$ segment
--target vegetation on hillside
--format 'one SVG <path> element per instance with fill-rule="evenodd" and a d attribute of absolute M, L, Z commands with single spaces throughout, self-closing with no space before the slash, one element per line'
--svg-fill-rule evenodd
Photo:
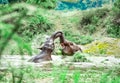
<path fill-rule="evenodd" d="M 103 35 L 107 33 L 109 35 L 107 36 L 118 38 L 120 38 L 120 32 L 119 34 L 120 30 L 119 23 L 120 16 L 119 18 L 119 13 L 114 13 L 118 10 L 119 12 L 119 8 L 115 5 L 111 8 L 113 9 L 109 8 L 111 9 L 105 7 L 103 8 L 92 10 L 87 11 L 83 12 L 83 15 L 80 21 L 80 25 L 79 29 L 81 30 L 82 28 L 84 32 L 85 31 L 90 34 L 94 34 L 96 31 L 100 31 L 102 29 L 104 30 L 105 28 L 105 32 L 103 31 L 104 32 L 100 34 Z M 115 2 L 114 4 L 116 4 Z"/>
<path fill-rule="evenodd" d="M 6 45 L 8 44 L 9 46 L 11 43 L 12 42 L 8 42 L 9 40 L 13 40 L 12 43 L 14 42 L 14 43 L 21 44 L 21 45 L 11 48 L 13 50 L 10 50 L 11 52 L 7 54 L 20 54 L 19 49 L 22 49 L 26 46 L 28 50 L 28 48 L 31 48 L 31 42 L 37 35 L 42 34 L 53 31 L 53 29 L 58 28 L 53 26 L 56 25 L 54 21 L 52 22 L 50 21 L 51 19 L 47 17 L 43 14 L 44 13 L 48 11 L 49 10 L 44 10 L 46 9 L 50 9 L 55 7 L 55 5 L 57 2 L 57 0 L 51 0 L 53 1 L 45 0 L 47 1 L 37 0 L 27 0 L 21 2 L 27 2 L 25 3 L 11 4 L 1 5 L 0 8 L 1 12 L 0 13 L 0 24 L 3 28 L 0 29 L 1 35 L 0 48 L 0 49 L 4 50 Z M 119 12 L 120 11 L 119 6 L 119 0 L 117 0 L 112 8 L 105 7 L 101 8 L 91 9 L 82 12 L 82 18 L 80 15 L 80 18 L 76 17 L 75 16 L 71 18 L 69 22 L 73 23 L 77 25 L 78 29 L 81 33 L 75 32 L 77 33 L 73 33 L 73 31 L 71 31 L 75 29 L 70 29 L 73 27 L 64 27 L 68 25 L 63 26 L 63 31 L 65 35 L 66 39 L 76 43 L 76 44 L 80 44 L 84 45 L 92 42 L 95 39 L 90 35 L 93 35 L 101 30 L 105 30 L 103 31 L 101 31 L 101 35 L 109 36 L 111 37 L 120 38 L 120 29 L 119 24 L 120 26 L 119 19 L 120 19 Z M 47 5 L 51 5 L 48 3 L 54 4 L 54 6 L 50 7 Z M 27 54 L 26 51 L 22 50 L 23 52 L 20 53 Z M 15 31 L 13 30 L 18 27 L 19 27 L 19 29 Z M 12 34 L 12 37 L 9 38 L 9 35 Z M 16 43 L 18 42 L 25 42 L 23 43 Z M 60 18 L 56 16 L 57 20 L 58 19 Z M 24 45 L 22 44 L 25 44 L 26 41 L 26 45 Z M 14 38 L 14 36 L 16 37 L 18 38 Z M 29 49 L 29 51 L 33 51 L 31 50 Z M 7 42 L 6 44 L 3 43 Z M 34 5 L 34 6 L 31 5 L 35 4 Z M 8 49 L 10 48 L 8 47 L 7 47 Z M 18 49 L 17 51 L 15 50 Z M 46 8 L 44 9 L 42 8 Z M 87 36 L 86 34 L 87 32 Z M 38 6 L 35 6 L 36 5 Z M 4 46 L 4 49 L 3 48 Z M 14 49 L 15 48 L 17 49 Z"/>
<path fill-rule="evenodd" d="M 5 54 L 10 54 L 11 57 L 14 54 L 23 55 L 27 54 L 28 55 L 32 55 L 34 51 L 31 46 L 32 46 L 32 43 L 37 43 L 38 47 L 42 42 L 43 44 L 45 37 L 44 35 L 48 35 L 52 33 L 56 30 L 62 29 L 61 30 L 63 31 L 65 38 L 79 45 L 80 44 L 86 47 L 88 49 L 86 49 L 82 51 L 88 53 L 88 54 L 77 52 L 73 55 L 73 62 L 89 62 L 85 56 L 96 55 L 102 54 L 100 55 L 110 54 L 115 55 L 115 53 L 120 55 L 119 51 L 120 47 L 119 48 L 120 29 L 120 0 L 116 0 L 116 1 L 112 6 L 111 8 L 106 7 L 91 9 L 83 11 L 81 11 L 77 10 L 77 15 L 72 15 L 72 13 L 67 13 L 70 11 L 61 11 L 53 10 L 56 6 L 57 0 L 13 0 L 9 0 L 9 4 L 0 4 L 0 57 Z M 23 63 L 22 62 L 20 67 L 16 66 L 18 67 L 13 66 L 10 62 L 6 62 L 9 64 L 2 64 L 0 63 L 0 83 L 40 83 L 46 81 L 52 83 L 107 83 L 120 83 L 120 66 L 119 68 L 120 63 L 116 64 L 119 65 L 114 67 L 112 64 L 110 67 L 101 68 L 97 69 L 94 65 L 94 67 L 90 69 L 77 68 L 75 69 L 74 65 L 68 65 L 64 64 L 64 65 L 55 66 L 55 65 L 50 63 L 48 66 L 46 64 L 43 68 L 40 66 L 22 66 L 25 64 Z M 95 41 L 93 41 L 97 39 L 96 33 L 100 33 L 100 38 L 105 36 L 114 38 L 113 41 L 106 42 L 106 40 L 103 42 Z M 58 51 L 60 50 L 60 46 L 56 46 Z M 0 58 L 0 62 L 4 62 L 6 61 L 1 59 Z M 6 66 L 7 65 L 7 69 L 2 67 Z M 19 3 L 16 4 L 14 3 L 15 1 Z M 33 42 L 35 38 L 36 42 Z M 37 41 L 37 39 L 38 35 L 39 37 Z M 66 15 L 67 16 L 62 16 L 62 15 Z M 59 54 L 61 55 L 61 51 Z M 72 1 L 74 0 L 69 0 Z"/>
<path fill-rule="evenodd" d="M 56 7 L 56 4 L 58 0 L 28 0 L 25 2 L 32 4 L 38 5 L 43 8 L 50 9 L 52 9 Z"/>
<path fill-rule="evenodd" d="M 25 54 L 24 48 L 27 50 L 25 51 L 29 50 L 29 51 L 32 55 L 31 51 L 32 53 L 30 42 L 28 41 L 31 41 L 34 36 L 39 34 L 42 33 L 46 32 L 51 29 L 52 29 L 53 24 L 49 22 L 49 20 L 44 16 L 43 16 L 40 14 L 39 13 L 37 14 L 37 11 L 42 11 L 39 9 L 40 10 L 35 9 L 37 8 L 28 4 L 20 3 L 21 4 L 5 5 L 1 5 L 0 8 L 1 12 L 0 10 L 0 26 L 1 26 L 0 30 L 1 34 L 0 32 L 1 40 L 3 41 L 0 41 L 0 53 L 1 55 L 3 51 L 6 46 L 11 40 L 16 42 L 18 46 L 19 50 L 21 50 L 21 52 L 19 53 Z M 13 52 L 15 50 L 14 48 Z M 35 12 L 36 14 L 34 14 Z"/>

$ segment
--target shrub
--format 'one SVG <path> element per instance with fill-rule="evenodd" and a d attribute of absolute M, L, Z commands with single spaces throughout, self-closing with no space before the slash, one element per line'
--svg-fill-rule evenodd
<path fill-rule="evenodd" d="M 26 19 L 27 23 L 28 24 L 24 26 L 19 29 L 18 34 L 23 37 L 25 37 L 27 41 L 31 40 L 34 36 L 39 34 L 42 33 L 46 32 L 51 29 L 52 29 L 52 25 L 53 26 L 48 20 L 48 19 L 41 15 L 35 15 L 27 17 L 27 21 Z"/>
<path fill-rule="evenodd" d="M 36 13 L 36 11 L 34 11 L 36 14 L 33 14 L 29 15 L 29 11 L 30 13 L 33 12 L 33 10 L 28 10 L 27 7 L 31 7 L 32 6 L 27 4 L 23 4 L 24 6 L 24 8 L 21 4 L 15 5 L 14 4 L 9 6 L 4 5 L 6 6 L 1 6 L 0 8 L 2 12 L 1 14 L 0 12 L 1 17 L 8 16 L 8 15 L 13 13 L 13 14 L 17 12 L 18 13 L 12 16 L 9 17 L 11 18 L 6 19 L 4 22 L 8 24 L 15 25 L 16 20 L 19 18 L 19 14 L 20 14 L 24 11 L 28 12 L 27 13 L 26 17 L 22 18 L 23 21 L 20 22 L 22 22 L 18 31 L 17 30 L 17 34 L 23 38 L 23 40 L 29 41 L 32 40 L 33 37 L 38 34 L 46 32 L 52 28 L 52 23 L 50 23 L 48 19 L 44 16 Z M 16 7 L 17 6 L 19 7 Z"/>
<path fill-rule="evenodd" d="M 27 3 L 36 4 L 40 5 L 40 7 L 50 9 L 52 9 L 56 7 L 57 0 L 27 0 Z"/>
<path fill-rule="evenodd" d="M 64 30 L 65 38 L 71 41 L 77 43 L 75 44 L 80 44 L 84 45 L 90 43 L 94 40 L 92 37 L 93 36 L 87 35 L 82 35 L 78 32 L 74 32 L 76 33 L 72 32 L 72 30 L 68 29 L 70 30 Z"/>
<path fill-rule="evenodd" d="M 80 52 L 76 52 L 73 56 L 74 57 L 73 60 L 75 62 L 83 62 L 88 61 L 86 57 L 85 58 L 86 54 Z"/>
<path fill-rule="evenodd" d="M 32 13 L 30 12 L 35 12 L 37 11 L 29 10 L 29 7 L 31 7 L 31 5 L 20 3 L 22 4 L 18 4 L 4 5 L 0 6 L 1 12 L 3 13 L 0 13 L 0 26 L 2 26 L 2 28 L 0 28 L 0 39 L 1 37 L 0 46 L 0 54 L 2 54 L 8 44 L 9 45 L 7 51 L 8 49 L 12 50 L 11 54 L 16 53 L 16 51 L 17 50 L 19 50 L 19 52 L 17 52 L 17 54 L 32 54 L 32 52 L 30 42 L 33 38 L 36 35 L 42 33 L 47 32 L 47 30 L 51 29 L 52 24 L 49 22 L 47 18 L 41 15 L 37 14 L 35 15 Z M 8 42 L 13 41 L 11 44 L 9 44 L 11 43 Z M 14 44 L 13 46 L 12 44 Z M 10 47 L 11 46 L 12 45 L 12 47 Z M 16 48 L 15 46 L 16 44 Z M 14 48 L 13 50 L 12 48 L 13 48 Z"/>
<path fill-rule="evenodd" d="M 113 7 L 112 11 L 112 15 L 111 18 L 108 19 L 108 24 L 106 24 L 107 29 L 107 33 L 110 35 L 108 36 L 120 38 L 120 0 L 116 0 Z"/>
<path fill-rule="evenodd" d="M 85 26 L 85 30 L 89 32 L 91 34 L 95 32 L 96 30 L 96 26 L 94 25 L 90 25 L 92 24 Z"/>
<path fill-rule="evenodd" d="M 90 24 L 94 24 L 98 22 L 99 19 L 104 17 L 109 13 L 109 9 L 107 8 L 100 8 L 102 9 L 90 10 L 83 13 L 83 17 L 81 19 L 80 24 L 81 26 Z"/>
<path fill-rule="evenodd" d="M 113 7 L 113 12 L 115 16 L 120 16 L 120 0 L 116 0 Z"/>
<path fill-rule="evenodd" d="M 102 27 L 99 25 L 104 24 L 104 21 L 103 21 L 109 13 L 111 11 L 107 8 L 99 8 L 101 9 L 96 9 L 92 10 L 92 9 L 88 11 L 83 12 L 83 15 L 80 21 L 80 29 L 79 27 L 80 31 L 82 29 L 88 33 L 90 33 L 90 36 L 92 34 L 97 30 L 98 26 Z"/>
<path fill-rule="evenodd" d="M 108 21 L 108 24 L 106 25 L 107 29 L 107 33 L 108 33 L 110 37 L 119 38 L 120 38 L 120 26 L 118 25 L 114 25 L 116 24 L 112 23 L 112 21 Z"/>

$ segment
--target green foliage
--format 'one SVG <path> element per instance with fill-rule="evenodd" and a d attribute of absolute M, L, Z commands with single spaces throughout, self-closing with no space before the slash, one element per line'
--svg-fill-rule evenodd
<path fill-rule="evenodd" d="M 101 20 L 102 20 L 108 15 L 110 10 L 107 8 L 103 8 L 99 9 L 91 10 L 83 12 L 83 15 L 80 21 L 80 28 L 78 29 L 82 29 L 81 28 L 88 32 L 88 33 L 93 34 L 97 29 L 100 24 L 101 26 Z"/>
<path fill-rule="evenodd" d="M 120 5 L 119 7 L 120 3 L 120 0 L 116 0 L 112 9 L 112 13 L 110 18 L 108 20 L 106 25 L 107 29 L 107 34 L 108 32 L 109 36 L 113 37 L 120 38 Z"/>
<path fill-rule="evenodd" d="M 51 29 L 52 29 L 52 25 L 53 26 L 46 17 L 38 13 L 37 12 L 35 8 L 35 7 L 32 6 L 28 4 L 22 3 L 18 3 L 20 4 L 2 5 L 0 7 L 0 26 L 3 28 L 0 28 L 0 39 L 1 37 L 0 46 L 0 53 L 1 53 L 6 49 L 6 45 L 8 49 L 7 50 L 9 49 L 11 50 L 11 52 L 10 54 L 32 54 L 31 46 L 30 42 L 36 35 L 46 32 Z M 16 41 L 13 43 L 9 42 L 11 41 Z M 17 44 L 17 46 L 14 45 Z M 10 46 L 12 46 L 11 49 Z M 29 9 L 30 8 L 32 9 Z M 37 14 L 34 14 L 35 13 Z"/>
<path fill-rule="evenodd" d="M 19 54 L 24 54 L 28 53 L 28 54 L 32 55 L 32 53 L 31 44 L 25 41 L 20 37 L 18 35 L 14 35 L 12 39 L 17 43 L 18 49 Z M 17 49 L 16 48 L 16 50 L 17 50 Z"/>
<path fill-rule="evenodd" d="M 20 38 L 16 33 L 20 27 L 21 23 L 21 19 L 25 17 L 23 16 L 26 16 L 26 11 L 22 11 L 18 18 L 17 20 L 16 18 L 16 21 L 14 25 L 10 23 L 10 24 L 3 21 L 5 20 L 1 21 L 0 22 L 0 26 L 1 24 L 2 28 L 0 28 L 1 35 L 0 48 L 0 55 L 1 55 L 7 45 L 10 40 L 15 38 L 15 34 L 16 35 L 17 41 L 18 44 L 19 42 L 19 46 L 23 46 L 22 42 L 17 40 L 21 39 Z M 25 46 L 23 47 L 26 49 L 28 49 L 28 46 L 26 45 L 29 45 L 24 43 Z M 29 52 L 31 55 L 31 51 L 29 47 Z M 23 54 L 22 51 L 23 53 L 22 49 L 20 54 Z M 21 50 L 21 47 L 20 48 Z"/>
<path fill-rule="evenodd" d="M 108 33 L 109 36 L 112 37 L 120 38 L 120 13 L 119 2 L 120 4 L 119 0 L 115 0 L 117 1 L 114 3 L 113 9 L 112 7 L 112 12 L 110 11 L 111 9 L 105 7 L 103 8 L 97 9 L 91 10 L 93 9 L 83 12 L 83 15 L 80 21 L 80 29 L 79 27 L 80 31 L 82 28 L 84 31 L 85 32 L 91 34 L 89 35 L 94 34 L 94 32 L 103 28 L 106 28 L 106 32 L 104 33 Z"/>
<path fill-rule="evenodd" d="M 65 83 L 67 72 L 68 71 L 63 71 L 61 74 L 60 72 L 57 82 L 64 83 Z"/>
<path fill-rule="evenodd" d="M 86 54 L 80 52 L 76 52 L 73 56 L 74 57 L 73 61 L 76 62 L 84 62 L 88 61 L 86 57 L 85 58 Z"/>
<path fill-rule="evenodd" d="M 74 81 L 74 83 L 79 83 L 80 72 L 79 71 L 75 71 L 73 75 Z"/>
<path fill-rule="evenodd" d="M 80 44 L 84 45 L 90 43 L 94 40 L 90 35 L 82 35 L 78 33 L 80 32 L 75 32 L 69 29 L 70 30 L 65 30 L 63 31 L 65 35 L 65 38 L 71 41 L 77 43 L 75 44 Z"/>
<path fill-rule="evenodd" d="M 26 1 L 24 0 L 8 0 L 10 4 L 11 3 L 14 3 L 22 1 Z"/>
<path fill-rule="evenodd" d="M 65 64 L 64 67 L 59 67 L 55 66 L 51 68 L 50 69 L 52 71 L 46 71 L 46 69 L 50 70 L 47 68 L 44 68 L 40 69 L 37 67 L 38 68 L 31 66 L 22 66 L 18 68 L 13 66 L 10 66 L 8 70 L 4 71 L 1 71 L 0 74 L 0 83 L 24 83 L 22 82 L 29 83 L 34 83 L 39 82 L 39 83 L 43 82 L 43 80 L 48 82 L 48 81 L 52 83 L 89 83 L 87 82 L 92 83 L 119 83 L 120 81 L 120 68 L 118 67 L 113 68 L 113 67 L 108 70 L 104 69 L 100 70 L 92 69 L 85 69 L 69 70 L 69 69 L 65 67 Z"/>
<path fill-rule="evenodd" d="M 108 71 L 108 72 L 103 74 L 101 77 L 100 83 L 119 83 L 120 81 L 120 68 L 118 67 L 117 67 L 113 69 Z M 111 79 L 110 80 L 110 78 L 111 78 Z"/>
<path fill-rule="evenodd" d="M 11 72 L 12 76 L 12 82 L 15 83 L 22 83 L 23 77 L 23 76 L 25 72 L 24 68 L 20 68 L 10 67 L 9 70 Z"/>
<path fill-rule="evenodd" d="M 114 4 L 113 10 L 115 15 L 119 15 L 120 17 L 119 13 L 120 15 L 120 0 L 116 0 Z"/>
<path fill-rule="evenodd" d="M 108 33 L 110 37 L 119 38 L 120 38 L 120 26 L 115 24 L 111 21 L 111 20 L 110 18 L 106 26 L 107 30 L 107 34 Z"/>
<path fill-rule="evenodd" d="M 27 78 L 29 78 L 30 77 L 31 79 L 35 78 L 35 76 L 38 77 L 37 75 L 38 75 L 39 72 L 38 71 L 35 73 L 34 69 L 33 69 L 33 67 L 30 66 L 24 67 L 22 65 L 20 68 L 16 68 L 17 67 L 9 66 L 9 69 L 8 70 L 3 72 L 3 75 L 1 79 L 0 82 L 2 82 L 2 83 L 23 83 L 23 82 L 34 82 L 31 80 L 30 79 L 26 79 L 26 76 L 27 76 Z M 34 72 L 36 75 L 33 75 Z M 0 75 L 1 75 L 1 72 L 0 72 Z M 30 74 L 28 75 L 28 74 Z M 40 76 L 39 76 L 40 77 Z"/>
<path fill-rule="evenodd" d="M 94 40 L 92 36 L 88 35 L 85 36 L 85 35 L 81 36 L 80 35 L 80 40 L 81 38 L 80 43 L 80 44 L 84 45 L 90 43 Z"/>
<path fill-rule="evenodd" d="M 27 22 L 28 24 L 27 25 L 20 28 L 18 32 L 19 35 L 26 38 L 26 40 L 30 41 L 31 39 L 32 41 L 33 36 L 34 38 L 36 34 L 37 35 L 41 33 L 47 32 L 48 30 L 52 29 L 52 25 L 53 26 L 48 20 L 48 19 L 41 15 L 32 15 L 34 16 L 30 16 L 27 18 Z"/>
<path fill-rule="evenodd" d="M 86 26 L 85 25 L 85 30 L 89 32 L 91 34 L 95 32 L 96 30 L 96 26 L 91 24 L 90 24 Z"/>
<path fill-rule="evenodd" d="M 100 8 L 102 9 L 90 10 L 83 13 L 83 17 L 81 19 L 80 23 L 82 26 L 85 25 L 92 24 L 96 24 L 98 22 L 100 18 L 104 18 L 109 12 L 109 9 L 107 8 Z"/>
<path fill-rule="evenodd" d="M 110 36 L 120 38 L 120 5 L 119 7 L 120 3 L 120 0 L 116 0 L 113 7 L 113 13 L 112 11 L 113 16 L 112 17 L 114 18 L 110 18 L 108 22 L 107 31 Z M 113 19 L 113 20 L 112 21 L 112 19 Z"/>
<path fill-rule="evenodd" d="M 52 9 L 56 7 L 57 0 L 27 0 L 27 3 L 36 4 L 37 4 L 41 7 L 43 8 Z"/>

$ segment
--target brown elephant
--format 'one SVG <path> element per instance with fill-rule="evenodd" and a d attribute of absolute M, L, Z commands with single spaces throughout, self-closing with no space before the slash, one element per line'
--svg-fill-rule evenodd
<path fill-rule="evenodd" d="M 82 48 L 81 50 L 80 46 L 76 45 L 76 44 L 65 39 L 63 34 L 59 37 L 60 39 L 60 43 L 62 47 L 62 54 L 65 55 L 63 54 L 69 55 L 73 55 L 75 52 L 80 51 L 82 52 Z"/>

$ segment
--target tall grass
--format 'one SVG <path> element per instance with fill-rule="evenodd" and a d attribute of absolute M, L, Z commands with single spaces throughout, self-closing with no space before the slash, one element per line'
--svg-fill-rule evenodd
<path fill-rule="evenodd" d="M 37 82 L 41 83 L 43 79 L 47 81 L 47 83 L 51 83 L 49 82 L 56 83 L 119 83 L 120 81 L 120 79 L 119 68 L 113 69 L 114 68 L 109 69 L 105 70 L 107 69 L 98 70 L 100 69 L 81 69 L 73 70 L 69 70 L 69 68 L 68 68 L 57 66 L 52 67 L 52 68 L 50 71 L 42 70 L 46 68 L 41 69 L 43 68 L 37 68 L 30 66 L 25 67 L 21 66 L 21 68 L 18 68 L 10 66 L 9 69 L 10 70 L 2 71 L 0 73 L 0 78 L 1 76 L 0 81 L 2 83 L 24 83 L 22 82 L 29 83 L 27 82 L 35 83 L 39 83 Z"/>
<path fill-rule="evenodd" d="M 74 83 L 79 83 L 80 76 L 80 72 L 78 71 L 74 71 L 73 76 Z"/>

